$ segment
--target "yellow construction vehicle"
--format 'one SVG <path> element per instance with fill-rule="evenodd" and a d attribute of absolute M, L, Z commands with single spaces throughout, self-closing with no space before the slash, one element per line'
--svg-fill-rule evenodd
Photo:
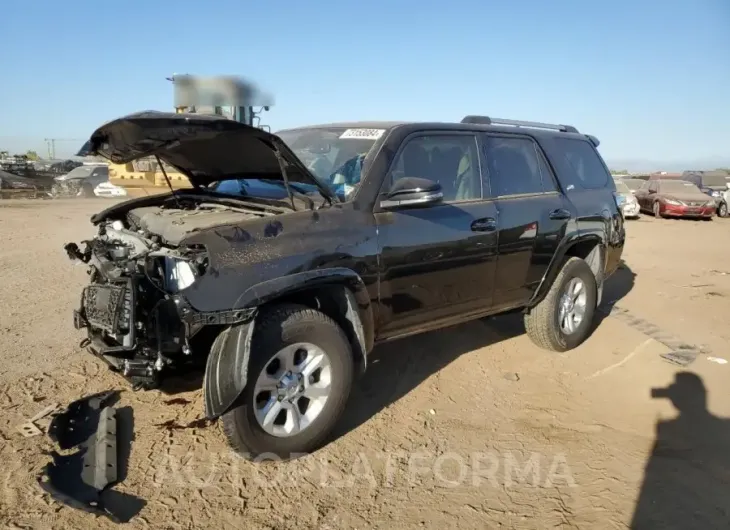
<path fill-rule="evenodd" d="M 109 181 L 112 185 L 124 188 L 128 197 L 137 197 L 168 192 L 169 188 L 164 176 L 155 158 L 138 160 L 127 164 L 109 164 Z M 257 112 L 252 106 L 242 107 L 224 107 L 220 106 L 210 107 L 197 107 L 185 105 L 175 106 L 175 113 L 212 113 L 224 116 L 257 127 L 268 129 L 267 125 L 261 125 L 259 116 L 262 111 L 269 111 L 269 106 L 261 107 Z M 191 187 L 187 177 L 165 164 L 165 171 L 174 189 Z M 169 80 L 175 84 L 177 76 L 173 75 Z"/>

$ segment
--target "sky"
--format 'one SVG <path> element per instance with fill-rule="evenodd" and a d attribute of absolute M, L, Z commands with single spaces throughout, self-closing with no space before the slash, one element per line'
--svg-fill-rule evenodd
<path fill-rule="evenodd" d="M 44 138 L 75 139 L 56 142 L 56 152 L 67 157 L 102 123 L 129 112 L 173 109 L 172 74 L 239 75 L 251 79 L 275 97 L 275 104 L 262 120 L 274 129 L 317 123 L 351 120 L 459 121 L 466 114 L 570 124 L 601 139 L 601 152 L 606 160 L 629 164 L 639 161 L 672 164 L 730 165 L 730 0 L 318 0 L 216 1 L 156 0 L 112 2 L 85 0 L 4 0 L 0 32 L 0 149 L 47 152 Z"/>

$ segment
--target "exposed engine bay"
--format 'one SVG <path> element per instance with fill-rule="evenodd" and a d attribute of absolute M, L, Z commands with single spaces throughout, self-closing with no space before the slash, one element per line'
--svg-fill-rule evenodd
<path fill-rule="evenodd" d="M 203 327 L 181 317 L 191 309 L 183 306 L 177 294 L 194 283 L 208 268 L 208 255 L 204 246 L 181 246 L 181 242 L 192 232 L 228 224 L 239 223 L 249 218 L 276 214 L 265 209 L 241 207 L 189 198 L 175 199 L 162 204 L 133 208 L 117 218 L 98 222 L 99 232 L 93 239 L 82 242 L 83 249 L 74 243 L 66 244 L 65 249 L 71 259 L 87 263 L 91 282 L 83 291 L 80 308 L 74 312 L 74 327 L 88 329 L 88 338 L 83 344 L 139 386 L 151 388 L 157 383 L 159 374 L 167 368 L 193 361 L 191 340 Z"/>

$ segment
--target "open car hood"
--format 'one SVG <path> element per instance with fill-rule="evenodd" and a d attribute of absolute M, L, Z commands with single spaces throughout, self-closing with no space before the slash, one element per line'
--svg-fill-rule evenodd
<path fill-rule="evenodd" d="M 217 181 L 248 178 L 284 180 L 277 151 L 283 161 L 289 181 L 315 186 L 330 199 L 334 199 L 332 192 L 318 181 L 300 160 L 279 137 L 257 128 L 219 116 L 169 113 L 154 111 L 145 111 L 124 116 L 104 124 L 95 131 L 76 156 L 99 155 L 116 164 L 125 164 L 140 158 L 155 156 L 185 174 L 194 187 L 203 187 Z"/>

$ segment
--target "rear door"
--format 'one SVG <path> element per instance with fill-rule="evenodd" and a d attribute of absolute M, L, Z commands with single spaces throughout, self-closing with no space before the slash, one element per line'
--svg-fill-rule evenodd
<path fill-rule="evenodd" d="M 482 138 L 485 174 L 489 183 L 490 194 L 496 201 L 499 219 L 498 255 L 495 279 L 494 309 L 504 309 L 520 306 L 529 301 L 543 276 L 570 220 L 574 217 L 572 206 L 559 191 L 552 171 L 538 143 L 530 136 L 514 135 L 484 134 Z"/>
<path fill-rule="evenodd" d="M 471 132 L 439 131 L 426 131 L 409 135 L 400 147 L 383 185 L 377 204 L 384 199 L 392 184 L 402 177 L 428 178 L 441 184 L 444 196 L 443 202 L 429 206 L 382 211 L 376 204 L 374 215 L 378 228 L 380 260 L 381 339 L 407 334 L 447 324 L 451 321 L 487 311 L 491 308 L 497 245 L 497 211 L 494 202 L 484 195 L 480 169 L 480 158 L 476 134 Z"/>
<path fill-rule="evenodd" d="M 585 233 L 602 234 L 606 241 L 623 241 L 623 217 L 617 205 L 615 194 L 616 188 L 609 171 L 593 143 L 586 136 L 572 135 L 562 135 L 549 138 L 543 143 L 548 147 L 546 151 L 554 167 L 568 198 L 576 209 L 576 230 Z M 612 273 L 618 265 L 622 250 L 622 245 L 607 245 L 604 263 L 608 274 Z"/>

